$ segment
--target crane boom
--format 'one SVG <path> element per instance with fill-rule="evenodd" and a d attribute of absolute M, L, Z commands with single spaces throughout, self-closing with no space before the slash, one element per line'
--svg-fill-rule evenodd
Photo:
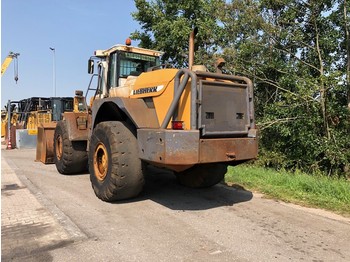
<path fill-rule="evenodd" d="M 13 59 L 17 59 L 17 58 L 20 54 L 18 53 L 10 52 L 2 64 L 1 71 L 1 75 L 3 75 L 6 71 L 8 67 L 12 61 Z"/>

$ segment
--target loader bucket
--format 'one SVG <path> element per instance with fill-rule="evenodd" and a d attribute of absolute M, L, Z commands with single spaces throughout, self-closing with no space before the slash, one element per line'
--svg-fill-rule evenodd
<path fill-rule="evenodd" d="M 34 161 L 40 161 L 45 164 L 53 164 L 54 162 L 54 133 L 57 122 L 51 122 L 49 123 L 42 123 L 38 128 L 37 141 L 36 156 L 36 160 Z"/>

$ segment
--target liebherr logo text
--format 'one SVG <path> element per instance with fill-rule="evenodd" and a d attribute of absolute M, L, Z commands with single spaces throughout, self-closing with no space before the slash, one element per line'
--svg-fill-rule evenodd
<path fill-rule="evenodd" d="M 145 88 L 141 88 L 137 90 L 133 90 L 132 93 L 134 95 L 144 94 L 149 93 L 157 92 L 161 90 L 164 86 L 162 84 L 161 86 L 149 87 Z"/>
<path fill-rule="evenodd" d="M 137 90 L 133 90 L 133 95 L 143 94 L 148 93 L 157 92 L 157 87 L 150 87 L 148 88 L 142 88 Z"/>

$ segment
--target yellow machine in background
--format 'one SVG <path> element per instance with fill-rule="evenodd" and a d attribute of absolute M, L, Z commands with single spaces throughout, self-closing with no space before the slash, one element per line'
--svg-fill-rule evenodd
<path fill-rule="evenodd" d="M 30 97 L 32 98 L 23 99 L 17 102 L 10 102 L 17 104 L 16 111 L 19 116 L 17 121 L 18 123 L 18 128 L 22 129 L 26 129 L 32 134 L 36 134 L 38 126 L 42 124 L 49 123 L 53 121 L 57 121 L 61 120 L 63 112 L 68 111 L 73 111 L 73 97 L 52 97 L 48 98 L 42 97 Z"/>
<path fill-rule="evenodd" d="M 29 113 L 28 119 L 27 122 L 27 128 L 30 133 L 35 134 L 37 133 L 37 129 L 41 124 L 50 123 L 52 120 L 52 113 L 46 110 L 39 110 L 41 111 L 37 111 Z"/>
<path fill-rule="evenodd" d="M 8 127 L 8 116 L 7 107 L 6 110 L 1 110 L 1 137 L 7 137 Z M 10 107 L 11 113 L 11 126 L 15 126 L 19 123 L 18 122 L 20 116 L 16 111 L 15 113 L 16 104 L 12 103 L 12 106 Z"/>
<path fill-rule="evenodd" d="M 17 84 L 18 78 L 18 56 L 20 55 L 19 53 L 9 52 L 9 53 L 5 59 L 2 64 L 1 71 L 1 77 L 5 73 L 7 69 L 13 60 L 15 61 L 15 78 L 14 78 Z M 7 110 L 2 110 L 1 113 L 1 137 L 4 137 L 7 132 L 8 118 L 8 114 Z M 17 123 L 18 117 L 18 115 L 17 114 L 13 114 L 11 118 L 11 124 L 13 124 Z"/>
<path fill-rule="evenodd" d="M 1 137 L 4 137 L 5 136 L 6 128 L 6 124 L 5 124 L 8 118 L 8 116 L 7 111 L 3 110 L 1 110 Z"/>
<path fill-rule="evenodd" d="M 48 114 L 42 111 L 33 112 L 29 117 L 28 121 L 29 125 L 33 124 L 33 127 L 37 127 L 37 140 L 36 157 L 36 161 L 40 161 L 46 164 L 50 164 L 54 163 L 54 132 L 56 128 L 58 121 L 62 119 L 71 119 L 72 124 L 74 124 L 73 128 L 81 128 L 81 122 L 84 127 L 85 131 L 87 127 L 85 121 L 87 118 L 88 112 L 84 96 L 82 91 L 76 90 L 74 98 L 52 98 L 52 102 L 51 109 L 52 113 Z M 61 143 L 65 142 L 61 138 Z M 80 120 L 80 116 L 82 116 L 82 120 Z M 56 154 L 60 154 L 57 151 Z"/>
<path fill-rule="evenodd" d="M 17 84 L 18 78 L 18 56 L 20 55 L 19 53 L 9 52 L 9 53 L 5 59 L 2 64 L 1 71 L 1 77 L 5 73 L 7 69 L 13 60 L 15 60 L 15 80 Z M 1 113 L 1 137 L 4 137 L 7 131 L 6 128 L 8 124 L 8 115 L 7 110 L 2 110 Z M 19 116 L 15 114 L 12 116 L 11 123 L 11 124 L 15 124 L 17 121 L 18 117 Z"/>
<path fill-rule="evenodd" d="M 3 75 L 6 71 L 8 67 L 11 63 L 14 59 L 15 61 L 15 80 L 17 84 L 18 78 L 18 60 L 17 60 L 19 55 L 21 55 L 18 53 L 10 52 L 2 64 L 1 71 L 1 75 Z"/>
<path fill-rule="evenodd" d="M 15 101 L 10 101 L 10 105 L 5 106 L 5 110 L 2 111 L 2 119 L 1 126 L 2 124 L 1 136 L 8 140 L 8 107 L 10 108 L 11 118 L 11 133 L 10 140 L 12 148 L 17 148 L 29 146 L 35 146 L 36 136 L 38 133 L 38 127 L 44 124 L 47 124 L 61 120 L 63 112 L 70 112 L 74 110 L 73 105 L 74 97 L 52 97 L 48 98 L 42 97 L 33 97 Z M 17 140 L 19 143 L 17 146 Z"/>

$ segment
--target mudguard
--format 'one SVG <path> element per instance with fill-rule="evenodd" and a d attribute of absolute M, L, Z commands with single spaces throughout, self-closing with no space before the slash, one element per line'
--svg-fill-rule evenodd
<path fill-rule="evenodd" d="M 148 105 L 146 103 L 143 99 L 128 98 L 116 97 L 109 97 L 111 98 L 97 99 L 95 100 L 92 107 L 92 118 L 93 120 L 92 127 L 94 127 L 99 123 L 105 121 L 112 121 L 125 120 L 125 116 L 130 119 L 136 128 L 159 128 L 159 123 L 155 109 Z"/>

